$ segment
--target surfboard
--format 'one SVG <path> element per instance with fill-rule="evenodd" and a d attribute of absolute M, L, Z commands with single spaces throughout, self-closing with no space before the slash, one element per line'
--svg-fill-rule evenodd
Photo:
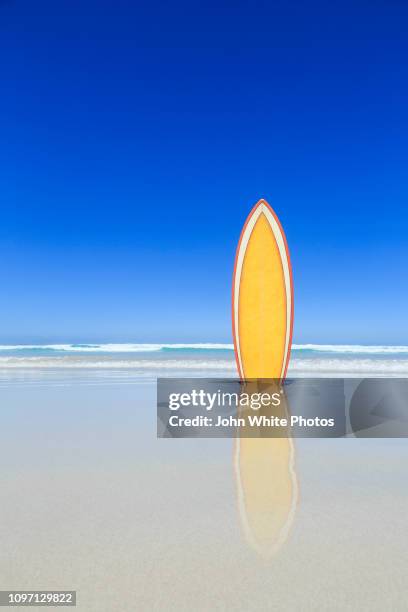
<path fill-rule="evenodd" d="M 293 288 L 292 273 L 286 237 L 276 214 L 266 201 L 261 198 L 252 209 L 244 225 L 239 241 L 235 259 L 232 292 L 232 314 L 234 346 L 238 371 L 241 378 L 277 378 L 284 379 L 289 362 L 293 325 Z"/>
<path fill-rule="evenodd" d="M 237 367 L 240 379 L 272 379 L 270 392 L 278 391 L 287 371 L 292 340 L 293 318 L 293 288 L 292 273 L 287 242 L 281 225 L 275 213 L 265 200 L 260 200 L 252 209 L 243 227 L 236 252 L 232 292 L 232 315 L 234 346 Z M 287 538 L 295 513 L 298 491 L 294 460 L 294 447 L 290 437 L 274 438 L 263 437 L 244 430 L 236 440 L 234 460 L 239 512 L 244 533 L 248 542 L 262 556 L 268 557 L 275 553 Z M 256 393 L 260 390 L 255 380 L 245 384 L 245 392 Z M 281 411 L 283 416 L 288 415 L 288 408 L 282 395 Z"/>

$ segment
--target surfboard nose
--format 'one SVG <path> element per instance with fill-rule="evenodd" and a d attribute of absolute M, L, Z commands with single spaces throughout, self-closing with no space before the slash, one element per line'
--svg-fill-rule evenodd
<path fill-rule="evenodd" d="M 269 208 L 271 208 L 270 206 L 265 199 L 262 198 L 257 201 L 252 210 L 251 213 L 255 211 L 259 208 L 265 206 Z"/>

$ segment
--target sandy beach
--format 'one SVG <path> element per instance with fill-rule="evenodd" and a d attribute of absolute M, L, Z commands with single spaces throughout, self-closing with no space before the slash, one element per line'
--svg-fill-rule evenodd
<path fill-rule="evenodd" d="M 295 440 L 295 457 L 299 494 L 292 526 L 285 543 L 271 558 L 265 559 L 248 542 L 240 521 L 234 477 L 232 440 L 156 440 L 155 385 L 149 382 L 64 377 L 61 373 L 57 379 L 20 378 L 19 382 L 2 380 L 3 433 L 0 454 L 3 470 L 0 521 L 1 538 L 0 571 L 2 589 L 56 589 L 77 590 L 77 609 L 89 612 L 152 610 L 358 610 L 404 610 L 407 555 L 404 537 L 408 507 L 405 466 L 408 456 L 407 440 Z"/>

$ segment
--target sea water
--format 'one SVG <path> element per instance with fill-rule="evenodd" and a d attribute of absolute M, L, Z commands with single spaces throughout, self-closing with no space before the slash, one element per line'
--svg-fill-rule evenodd
<path fill-rule="evenodd" d="M 73 380 L 85 382 L 108 380 L 115 380 L 130 383 L 152 382 L 158 377 L 168 376 L 177 377 L 233 377 L 237 375 L 232 344 L 210 343 L 183 344 L 179 343 L 136 343 L 70 344 L 40 344 L 0 345 L 0 385 L 10 380 L 27 382 Z M 408 376 L 408 346 L 293 344 L 288 376 Z"/>

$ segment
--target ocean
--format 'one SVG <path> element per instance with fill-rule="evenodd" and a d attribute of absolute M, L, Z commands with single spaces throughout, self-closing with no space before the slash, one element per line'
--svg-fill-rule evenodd
<path fill-rule="evenodd" d="M 158 377 L 168 376 L 181 377 L 233 377 L 237 375 L 232 344 L 214 343 L 176 344 L 144 343 L 96 344 L 45 344 L 0 345 L 0 384 L 15 381 L 31 383 L 44 381 L 57 383 L 66 380 L 82 382 L 120 381 L 131 384 L 154 381 Z M 304 376 L 349 376 L 406 376 L 408 372 L 408 346 L 365 345 L 293 344 L 288 374 L 293 377 Z"/>

